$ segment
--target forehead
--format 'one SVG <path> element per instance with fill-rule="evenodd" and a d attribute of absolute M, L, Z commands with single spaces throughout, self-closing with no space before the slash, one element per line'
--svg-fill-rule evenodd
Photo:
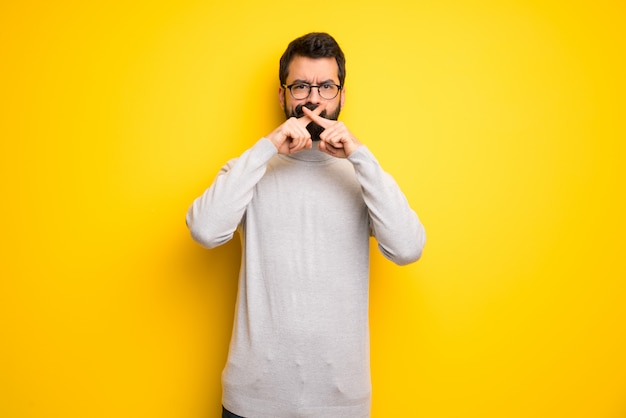
<path fill-rule="evenodd" d="M 294 80 L 300 80 L 310 82 L 314 82 L 332 80 L 338 84 L 338 65 L 334 57 L 316 58 L 312 58 L 300 56 L 296 56 L 292 60 L 289 65 L 287 81 L 288 83 Z"/>

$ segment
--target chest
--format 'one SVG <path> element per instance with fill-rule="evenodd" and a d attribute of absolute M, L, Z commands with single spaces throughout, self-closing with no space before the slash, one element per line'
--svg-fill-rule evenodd
<path fill-rule="evenodd" d="M 254 193 L 253 204 L 258 205 L 265 210 L 278 214 L 295 213 L 299 215 L 313 216 L 317 214 L 339 215 L 351 213 L 355 214 L 365 208 L 360 187 L 351 164 L 345 161 L 338 161 L 334 164 L 292 163 L 278 162 L 269 165 L 266 173 L 262 180 L 258 183 Z"/>

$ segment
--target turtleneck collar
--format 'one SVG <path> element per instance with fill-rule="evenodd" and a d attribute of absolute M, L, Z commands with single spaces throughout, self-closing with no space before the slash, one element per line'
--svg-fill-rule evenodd
<path fill-rule="evenodd" d="M 313 147 L 310 149 L 301 151 L 297 153 L 293 154 L 285 155 L 285 157 L 308 162 L 323 162 L 331 160 L 335 158 L 323 152 L 318 150 L 319 141 L 313 141 Z"/>

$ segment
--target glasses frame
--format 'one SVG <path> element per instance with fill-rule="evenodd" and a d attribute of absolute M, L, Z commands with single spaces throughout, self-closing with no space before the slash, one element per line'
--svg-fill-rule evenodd
<path fill-rule="evenodd" d="M 334 83 L 324 83 L 321 85 L 313 85 L 306 83 L 300 82 L 296 82 L 289 85 L 283 84 L 282 87 L 288 89 L 292 97 L 296 100 L 304 100 L 310 97 L 313 88 L 318 88 L 318 95 L 325 100 L 332 100 L 336 98 L 339 94 L 342 89 L 342 86 Z M 305 85 L 309 86 L 309 92 L 307 96 L 302 98 L 296 98 L 292 91 L 292 87 L 297 85 Z M 320 87 L 324 86 L 329 84 L 333 85 L 338 88 L 336 93 L 334 97 L 330 98 L 323 97 L 320 91 Z"/>

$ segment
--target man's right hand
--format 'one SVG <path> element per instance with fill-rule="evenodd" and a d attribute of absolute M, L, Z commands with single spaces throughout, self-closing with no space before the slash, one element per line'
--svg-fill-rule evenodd
<path fill-rule="evenodd" d="M 313 121 L 309 116 L 304 116 L 300 118 L 291 117 L 287 120 L 270 134 L 266 136 L 274 145 L 277 149 L 279 154 L 293 154 L 303 150 L 312 148 L 312 142 L 310 134 L 306 128 L 306 126 Z M 323 110 L 322 106 L 318 106 L 312 113 L 319 116 Z"/>

